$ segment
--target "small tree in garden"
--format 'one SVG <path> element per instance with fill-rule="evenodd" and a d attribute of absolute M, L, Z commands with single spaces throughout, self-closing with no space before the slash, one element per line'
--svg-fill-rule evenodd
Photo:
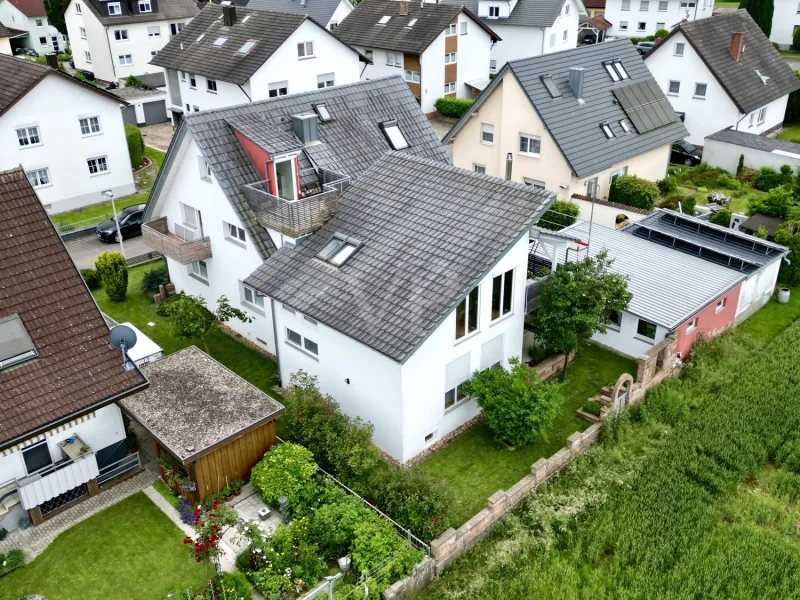
<path fill-rule="evenodd" d="M 260 493 L 264 501 L 274 507 L 278 507 L 278 499 L 282 496 L 287 497 L 287 509 L 291 509 L 299 503 L 307 491 L 313 489 L 314 485 L 313 477 L 318 469 L 311 452 L 302 446 L 288 442 L 272 446 L 262 460 L 253 467 L 250 482 L 254 489 Z"/>
<path fill-rule="evenodd" d="M 627 307 L 632 297 L 627 288 L 628 277 L 609 271 L 613 262 L 604 250 L 593 257 L 588 256 L 582 260 L 563 264 L 548 278 L 542 281 L 540 303 L 533 320 L 536 336 L 549 350 L 564 352 L 565 356 L 561 380 L 565 377 L 570 356 L 595 333 L 605 333 L 612 312 L 620 313 Z"/>
<path fill-rule="evenodd" d="M 126 260 L 119 252 L 105 251 L 96 258 L 95 266 L 104 288 L 110 300 L 117 302 L 125 301 L 128 283 L 128 269 Z"/>
<path fill-rule="evenodd" d="M 774 241 L 789 248 L 790 252 L 788 256 L 790 262 L 781 261 L 779 276 L 779 280 L 786 285 L 793 286 L 800 284 L 800 221 L 789 221 L 780 225 L 777 230 Z"/>
<path fill-rule="evenodd" d="M 248 323 L 253 320 L 243 311 L 232 306 L 224 294 L 218 299 L 216 310 L 212 312 L 207 307 L 206 300 L 201 296 L 194 296 L 182 294 L 164 308 L 164 313 L 170 322 L 176 335 L 187 338 L 201 338 L 206 352 L 210 354 L 207 339 L 208 334 L 218 326 L 235 318 L 244 323 Z"/>
<path fill-rule="evenodd" d="M 210 509 L 205 513 L 198 507 L 193 514 L 197 522 L 193 527 L 196 534 L 194 538 L 188 536 L 184 538 L 183 543 L 189 545 L 195 560 L 199 562 L 207 561 L 213 564 L 218 575 L 221 574 L 220 556 L 224 553 L 219 544 L 226 529 L 236 524 L 238 517 L 236 511 L 229 509 L 219 500 L 215 500 Z"/>
<path fill-rule="evenodd" d="M 549 429 L 558 415 L 565 399 L 560 391 L 560 384 L 553 382 L 541 382 L 535 369 L 531 369 L 517 358 L 510 358 L 511 371 L 498 367 L 493 367 L 477 373 L 467 384 L 467 393 L 476 398 L 488 425 L 497 438 L 513 446 L 522 446 L 530 443 Z"/>

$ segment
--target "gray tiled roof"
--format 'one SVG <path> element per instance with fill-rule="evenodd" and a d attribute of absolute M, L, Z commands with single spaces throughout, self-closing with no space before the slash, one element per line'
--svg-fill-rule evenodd
<path fill-rule="evenodd" d="M 768 152 L 778 150 L 800 155 L 800 144 L 795 143 L 784 140 L 749 133 L 741 131 L 736 131 L 730 128 L 726 128 L 708 136 L 704 139 L 718 141 L 753 149 Z"/>
<path fill-rule="evenodd" d="M 464 10 L 463 4 L 441 4 L 409 2 L 408 15 L 400 15 L 400 3 L 396 0 L 363 0 L 356 8 L 334 31 L 334 35 L 348 44 L 369 48 L 378 48 L 420 55 L 443 31 L 456 16 Z M 469 16 L 495 39 L 501 39 L 470 12 L 466 11 Z M 390 20 L 384 25 L 378 25 L 378 21 L 385 16 L 391 16 Z M 406 27 L 413 18 L 417 20 L 413 27 Z"/>
<path fill-rule="evenodd" d="M 166 68 L 185 71 L 220 80 L 242 85 L 254 74 L 308 17 L 298 14 L 268 12 L 236 7 L 236 21 L 232 27 L 225 27 L 221 18 L 223 6 L 209 4 L 151 60 L 150 64 Z M 241 56 L 236 53 L 250 39 L 259 40 L 256 45 L 247 55 Z M 212 45 L 220 37 L 228 38 L 224 46 L 217 48 Z M 241 23 L 246 14 L 251 16 L 246 23 Z M 201 34 L 205 34 L 202 40 L 196 41 Z"/>
<path fill-rule="evenodd" d="M 170 21 L 182 19 L 191 19 L 201 12 L 194 0 L 157 0 L 157 5 L 154 12 L 144 13 L 139 13 L 137 5 L 131 4 L 136 14 L 128 14 L 117 16 L 109 16 L 105 13 L 101 13 L 97 6 L 90 0 L 86 0 L 82 5 L 87 7 L 103 25 L 108 26 L 159 21 Z M 107 2 L 97 2 L 100 7 L 106 7 Z"/>
<path fill-rule="evenodd" d="M 309 112 L 314 104 L 325 102 L 334 120 L 318 124 L 320 143 L 304 148 L 320 167 L 336 171 L 356 179 L 390 149 L 377 124 L 395 118 L 410 145 L 399 153 L 425 157 L 449 165 L 450 160 L 405 82 L 398 76 L 394 76 L 280 97 L 233 107 L 187 114 L 179 130 L 187 127 L 210 165 L 214 175 L 236 211 L 264 260 L 276 249 L 263 228 L 258 224 L 239 187 L 262 179 L 232 134 L 229 119 L 234 121 L 252 117 L 248 126 L 263 122 L 263 135 L 268 135 L 268 128 L 287 133 L 292 130 L 291 115 Z M 160 186 L 158 179 L 147 209 L 151 211 Z M 166 177 L 169 168 L 169 152 L 158 178 Z M 169 151 L 179 142 L 177 134 Z"/>
<path fill-rule="evenodd" d="M 675 328 L 712 301 L 744 279 L 744 274 L 702 259 L 635 236 L 623 231 L 606 228 L 595 223 L 592 227 L 592 234 L 589 252 L 593 256 L 606 249 L 610 258 L 614 260 L 611 270 L 629 277 L 628 288 L 632 295 L 632 299 L 627 310 L 643 319 L 670 329 Z M 584 240 L 588 240 L 589 222 L 581 222 L 565 230 L 580 233 Z"/>
<path fill-rule="evenodd" d="M 638 82 L 654 81 L 652 75 L 628 39 L 622 39 L 510 62 L 506 64 L 492 83 L 446 136 L 443 143 L 449 142 L 470 118 L 472 114 L 500 83 L 503 77 L 515 76 L 577 177 L 583 177 L 596 173 L 617 163 L 671 143 L 688 135 L 686 128 L 679 120 L 641 134 L 634 129 L 625 134 L 619 122 L 627 117 L 612 91 Z M 569 87 L 569 70 L 572 66 L 584 68 L 584 104 L 579 103 Z M 620 58 L 631 79 L 613 82 L 603 66 L 603 62 Z M 553 99 L 539 77 L 549 73 L 562 96 Z M 608 122 L 617 137 L 607 139 L 600 127 L 600 123 Z M 663 92 L 658 88 L 653 91 L 660 100 L 664 100 Z M 665 109 L 674 115 L 671 106 L 665 102 Z"/>
<path fill-rule="evenodd" d="M 293 133 L 273 125 L 256 115 L 242 115 L 226 119 L 229 125 L 243 134 L 269 152 L 270 155 L 296 151 L 302 149 L 303 145 Z"/>
<path fill-rule="evenodd" d="M 646 58 L 666 46 L 665 42 L 679 31 L 681 32 L 728 94 L 741 112 L 748 113 L 800 88 L 800 81 L 784 58 L 777 51 L 746 10 L 741 9 L 730 13 L 679 24 L 661 44 L 655 46 Z M 735 32 L 743 32 L 745 49 L 738 63 L 729 52 L 731 36 Z M 756 70 L 770 79 L 765 85 L 756 73 Z"/>
<path fill-rule="evenodd" d="M 340 3 L 340 0 L 306 0 L 304 5 L 298 0 L 245 0 L 242 4 L 248 7 L 263 10 L 302 14 L 307 15 L 324 26 L 329 22 Z"/>
<path fill-rule="evenodd" d="M 342 194 L 338 215 L 296 248 L 278 251 L 246 280 L 247 284 L 398 362 L 404 362 L 451 311 L 461 299 L 529 228 L 554 200 L 553 193 L 405 154 L 386 154 Z M 363 245 L 338 269 L 314 257 L 336 232 L 358 239 Z"/>
<path fill-rule="evenodd" d="M 489 27 L 506 25 L 513 26 L 548 27 L 552 26 L 564 6 L 566 0 L 519 0 L 507 19 L 495 19 L 481 18 Z M 478 12 L 479 0 L 440 0 L 442 4 L 463 5 L 477 16 Z"/>

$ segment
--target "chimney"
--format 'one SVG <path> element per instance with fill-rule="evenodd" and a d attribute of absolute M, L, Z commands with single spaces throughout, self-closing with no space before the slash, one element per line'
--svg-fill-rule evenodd
<path fill-rule="evenodd" d="M 318 128 L 317 130 L 318 118 L 316 112 L 292 115 L 292 124 L 294 132 L 301 142 L 305 145 L 318 141 Z"/>
<path fill-rule="evenodd" d="M 744 32 L 735 32 L 731 34 L 731 39 L 729 48 L 729 52 L 736 62 L 740 61 L 743 51 L 743 40 Z"/>
<path fill-rule="evenodd" d="M 57 55 L 55 54 L 47 54 L 46 57 L 46 64 L 50 67 L 56 70 L 59 70 L 58 60 L 57 59 Z"/>
<path fill-rule="evenodd" d="M 399 3 L 399 14 L 402 16 L 406 16 L 408 15 L 409 3 L 407 0 L 401 0 Z"/>
<path fill-rule="evenodd" d="M 580 103 L 584 103 L 583 97 L 584 79 L 584 68 L 572 67 L 569 70 L 569 85 L 574 95 Z"/>
<path fill-rule="evenodd" d="M 230 27 L 234 25 L 236 21 L 236 11 L 234 6 L 230 5 L 222 5 L 223 17 L 223 26 Z"/>

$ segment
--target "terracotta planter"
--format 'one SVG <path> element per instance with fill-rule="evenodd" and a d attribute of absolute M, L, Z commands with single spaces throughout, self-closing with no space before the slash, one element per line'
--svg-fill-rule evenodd
<path fill-rule="evenodd" d="M 228 502 L 229 502 L 233 499 L 234 495 L 232 494 L 230 495 L 225 497 L 225 501 Z"/>
<path fill-rule="evenodd" d="M 234 496 L 239 496 L 241 494 L 241 490 L 236 490 L 232 492 Z"/>

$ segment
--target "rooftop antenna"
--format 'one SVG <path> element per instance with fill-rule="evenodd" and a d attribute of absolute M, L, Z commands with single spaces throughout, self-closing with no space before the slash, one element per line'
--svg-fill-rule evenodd
<path fill-rule="evenodd" d="M 123 366 L 125 366 L 128 361 L 126 354 L 126 351 L 134 347 L 137 341 L 137 336 L 133 329 L 125 325 L 117 325 L 110 329 L 109 336 L 109 340 L 112 346 L 122 351 Z"/>

